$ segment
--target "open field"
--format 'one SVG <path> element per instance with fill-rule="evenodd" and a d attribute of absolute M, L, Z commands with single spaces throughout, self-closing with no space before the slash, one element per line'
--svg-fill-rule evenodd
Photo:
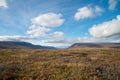
<path fill-rule="evenodd" d="M 13 49 L 1 49 L 0 52 L 0 80 L 120 80 L 120 49 L 97 49 L 89 48 L 81 49 L 77 48 L 75 49 L 57 50 L 37 50 L 27 49 L 23 50 Z"/>

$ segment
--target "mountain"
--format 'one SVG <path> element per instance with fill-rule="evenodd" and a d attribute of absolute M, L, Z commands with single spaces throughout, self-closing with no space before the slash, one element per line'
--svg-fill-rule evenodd
<path fill-rule="evenodd" d="M 120 48 L 120 43 L 76 43 L 71 46 L 68 48 Z"/>
<path fill-rule="evenodd" d="M 34 45 L 30 43 L 26 42 L 12 41 L 0 41 L 0 49 L 55 49 L 57 48 L 46 46 Z"/>

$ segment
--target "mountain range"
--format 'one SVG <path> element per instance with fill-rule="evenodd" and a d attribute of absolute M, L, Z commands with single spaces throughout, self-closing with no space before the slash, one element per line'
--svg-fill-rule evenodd
<path fill-rule="evenodd" d="M 71 46 L 69 47 L 72 48 L 120 48 L 120 43 L 76 43 Z"/>
<path fill-rule="evenodd" d="M 57 49 L 57 48 L 49 46 L 48 46 L 34 45 L 34 44 L 26 42 L 14 41 L 0 41 L 0 49 Z M 69 47 L 70 48 L 120 48 L 120 43 L 76 43 L 74 44 Z"/>
<path fill-rule="evenodd" d="M 0 49 L 56 49 L 56 48 L 48 46 L 35 45 L 27 42 L 23 42 L 15 41 L 0 41 Z"/>

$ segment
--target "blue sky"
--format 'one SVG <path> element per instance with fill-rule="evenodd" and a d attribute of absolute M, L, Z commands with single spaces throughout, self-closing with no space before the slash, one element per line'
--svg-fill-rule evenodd
<path fill-rule="evenodd" d="M 79 42 L 120 42 L 120 0 L 0 0 L 0 41 L 9 41 L 13 40 L 18 41 L 27 41 L 36 44 L 48 46 L 63 47 L 68 46 L 74 43 Z"/>

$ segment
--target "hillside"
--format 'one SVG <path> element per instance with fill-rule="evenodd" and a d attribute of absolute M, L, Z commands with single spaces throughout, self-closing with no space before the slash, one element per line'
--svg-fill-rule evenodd
<path fill-rule="evenodd" d="M 46 46 L 34 45 L 33 44 L 26 42 L 22 42 L 8 41 L 0 41 L 0 49 L 56 49 L 53 47 Z"/>
<path fill-rule="evenodd" d="M 76 47 L 81 48 L 120 48 L 120 43 L 76 43 L 71 46 L 69 47 L 72 48 L 78 48 Z"/>

